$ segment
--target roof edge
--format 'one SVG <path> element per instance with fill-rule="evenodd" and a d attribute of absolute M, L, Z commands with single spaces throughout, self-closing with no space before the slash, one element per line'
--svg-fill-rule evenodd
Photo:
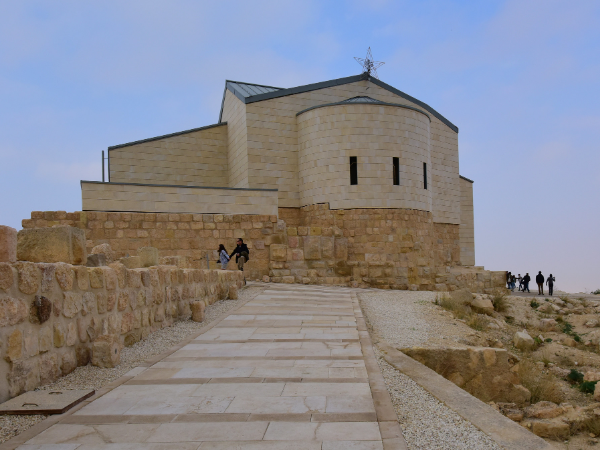
<path fill-rule="evenodd" d="M 373 102 L 361 101 L 353 102 L 349 103 L 345 101 L 340 102 L 330 103 L 326 104 L 318 105 L 311 107 L 305 109 L 297 113 L 296 112 L 296 116 L 312 110 L 324 107 L 333 106 L 363 105 L 378 106 L 387 106 L 398 107 L 413 110 L 420 113 L 425 115 L 431 122 L 431 117 L 425 112 L 417 108 L 408 105 L 392 103 L 377 101 L 379 102 Z"/>
<path fill-rule="evenodd" d="M 201 186 L 178 185 L 158 184 L 137 183 L 121 182 L 106 182 L 98 181 L 80 180 L 80 187 L 84 184 L 93 184 L 116 185 L 141 186 L 158 187 L 186 188 L 195 189 L 212 189 L 227 190 L 250 191 L 260 191 L 277 192 L 279 189 L 253 188 L 241 188 L 223 187 Z"/>
<path fill-rule="evenodd" d="M 162 139 L 176 136 L 204 130 L 224 125 L 227 125 L 227 122 L 222 122 L 202 127 L 201 127 L 168 134 L 154 137 L 131 142 L 112 146 L 107 147 L 109 151 L 120 148 L 138 144 Z"/>
<path fill-rule="evenodd" d="M 461 175 L 459 175 L 460 179 L 462 179 L 471 183 L 474 183 L 474 181 Z"/>

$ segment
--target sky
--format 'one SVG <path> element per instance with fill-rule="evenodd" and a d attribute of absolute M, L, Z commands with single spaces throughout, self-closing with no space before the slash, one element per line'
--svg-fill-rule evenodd
<path fill-rule="evenodd" d="M 459 127 L 460 174 L 474 180 L 476 263 L 489 269 L 556 276 L 556 288 L 572 292 L 600 290 L 600 2 L 595 0 L 421 1 L 296 1 L 104 0 L 100 2 L 65 0 L 0 0 L 0 222 L 18 229 L 32 211 L 81 210 L 80 180 L 101 180 L 101 152 L 109 146 L 216 123 L 226 79 L 287 88 L 361 73 L 361 68 L 352 57 L 364 57 L 369 46 L 375 59 L 386 63 L 378 72 L 381 80 L 430 105 Z"/>

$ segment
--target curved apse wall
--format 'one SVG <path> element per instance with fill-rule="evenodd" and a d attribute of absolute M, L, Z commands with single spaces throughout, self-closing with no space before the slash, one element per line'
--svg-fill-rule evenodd
<path fill-rule="evenodd" d="M 430 118 L 426 113 L 401 105 L 386 104 L 346 103 L 345 102 L 312 108 L 298 113 L 299 183 L 301 205 L 330 202 L 331 209 L 371 208 L 404 208 L 431 211 L 432 207 L 430 143 Z M 351 185 L 349 161 L 350 156 L 356 156 L 358 164 L 358 185 Z M 400 185 L 393 185 L 392 157 L 398 157 L 400 165 Z M 423 163 L 427 163 L 429 189 L 424 189 L 423 176 Z"/>

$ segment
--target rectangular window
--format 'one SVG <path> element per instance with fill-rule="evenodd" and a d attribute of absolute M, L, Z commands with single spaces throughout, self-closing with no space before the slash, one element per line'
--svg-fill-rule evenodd
<path fill-rule="evenodd" d="M 397 157 L 393 157 L 393 185 L 400 185 L 400 171 L 399 158 Z"/>
<path fill-rule="evenodd" d="M 350 157 L 350 184 L 352 185 L 356 185 L 358 184 L 357 163 L 357 157 L 353 156 L 355 157 Z"/>
<path fill-rule="evenodd" d="M 427 163 L 424 162 L 423 165 L 423 175 L 424 185 L 424 189 L 428 189 L 427 178 Z"/>

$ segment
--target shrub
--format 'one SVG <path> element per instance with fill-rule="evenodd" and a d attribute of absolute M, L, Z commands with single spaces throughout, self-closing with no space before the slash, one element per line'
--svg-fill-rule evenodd
<path fill-rule="evenodd" d="M 582 383 L 584 378 L 584 374 L 580 372 L 575 369 L 571 369 L 571 372 L 567 375 L 567 379 L 572 382 L 575 383 Z"/>
<path fill-rule="evenodd" d="M 597 381 L 584 381 L 580 384 L 579 388 L 581 392 L 586 393 L 594 393 L 595 388 Z"/>
<path fill-rule="evenodd" d="M 573 326 L 568 322 L 563 320 L 561 328 L 562 332 L 568 335 L 572 334 Z"/>
<path fill-rule="evenodd" d="M 600 295 L 600 289 L 595 289 L 597 290 L 590 292 L 595 295 Z"/>
<path fill-rule="evenodd" d="M 514 322 L 514 317 L 512 316 L 506 316 L 505 319 L 506 323 L 511 324 L 515 323 Z"/>
<path fill-rule="evenodd" d="M 531 404 L 541 401 L 550 401 L 560 405 L 564 400 L 564 394 L 558 380 L 550 373 L 545 373 L 541 370 L 532 362 L 524 359 L 519 364 L 518 374 L 521 380 L 521 384 L 531 392 Z"/>
<path fill-rule="evenodd" d="M 533 300 L 531 300 L 530 305 L 533 309 L 535 309 L 539 307 L 540 305 L 535 299 Z"/>
<path fill-rule="evenodd" d="M 507 293 L 505 289 L 495 289 L 491 295 L 491 300 L 495 311 L 500 312 L 504 312 L 508 310 L 510 306 L 508 303 L 508 298 Z"/>
<path fill-rule="evenodd" d="M 470 317 L 469 318 L 466 323 L 470 327 L 478 331 L 483 331 L 489 323 L 489 320 L 484 316 L 477 314 L 475 314 Z"/>
<path fill-rule="evenodd" d="M 471 315 L 471 307 L 458 300 L 454 299 L 447 294 L 441 294 L 436 297 L 435 304 L 440 306 L 445 309 L 453 313 L 454 317 L 460 319 L 464 319 Z"/>

